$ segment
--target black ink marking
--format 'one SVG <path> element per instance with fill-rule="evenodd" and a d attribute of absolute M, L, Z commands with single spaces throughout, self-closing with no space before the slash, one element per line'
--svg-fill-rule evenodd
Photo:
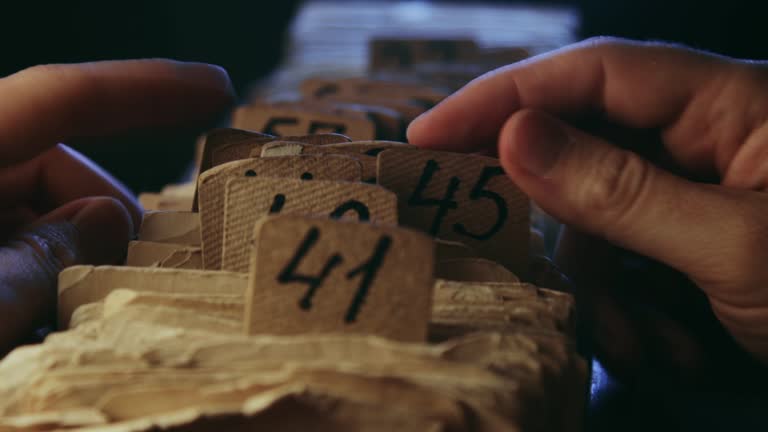
<path fill-rule="evenodd" d="M 280 125 L 296 125 L 300 122 L 297 118 L 287 117 L 276 117 L 269 120 L 269 122 L 265 126 L 262 132 L 266 134 L 278 136 L 282 134 L 276 131 L 276 127 Z"/>
<path fill-rule="evenodd" d="M 300 308 L 304 310 L 310 310 L 312 306 L 312 300 L 317 290 L 335 267 L 341 264 L 343 260 L 339 254 L 333 254 L 325 264 L 319 275 L 315 277 L 295 273 L 301 262 L 318 240 L 320 235 L 319 229 L 313 226 L 308 232 L 294 255 L 286 267 L 278 274 L 277 281 L 282 284 L 297 282 L 308 284 L 308 288 L 305 294 L 299 301 Z"/>
<path fill-rule="evenodd" d="M 246 177 L 256 177 L 257 175 L 257 174 L 254 170 L 250 169 L 246 171 L 245 174 Z"/>
<path fill-rule="evenodd" d="M 351 200 L 342 204 L 335 209 L 329 216 L 330 218 L 335 219 L 340 219 L 346 212 L 351 211 L 355 211 L 358 215 L 359 221 L 370 221 L 370 212 L 367 206 L 359 201 L 355 200 Z"/>
<path fill-rule="evenodd" d="M 311 180 L 313 179 L 313 175 L 312 174 L 308 172 L 305 172 L 301 174 L 300 179 L 305 180 Z"/>
<path fill-rule="evenodd" d="M 387 236 L 383 236 L 379 241 L 371 257 L 365 262 L 356 268 L 349 271 L 346 276 L 348 280 L 364 272 L 364 275 L 345 316 L 345 323 L 351 323 L 355 322 L 358 314 L 366 299 L 372 284 L 378 271 L 382 265 L 385 257 L 391 245 L 392 241 L 391 237 Z"/>
<path fill-rule="evenodd" d="M 273 198 L 273 202 L 269 210 L 269 214 L 273 214 L 281 212 L 283 208 L 286 201 L 286 196 L 282 194 L 278 194 Z"/>
<path fill-rule="evenodd" d="M 346 127 L 344 124 L 336 123 L 332 123 L 316 121 L 310 122 L 308 133 L 311 134 L 319 133 L 320 131 L 333 133 L 344 134 L 346 131 Z"/>
<path fill-rule="evenodd" d="M 503 197 L 492 191 L 484 189 L 488 182 L 494 177 L 504 175 L 503 167 L 497 166 L 485 167 L 481 173 L 476 184 L 472 189 L 469 195 L 470 200 L 489 199 L 493 201 L 497 208 L 497 218 L 493 225 L 486 232 L 480 233 L 473 233 L 468 231 L 464 224 L 458 223 L 453 226 L 454 231 L 459 234 L 481 241 L 488 240 L 501 230 L 507 220 L 509 212 L 507 204 Z"/>
<path fill-rule="evenodd" d="M 409 206 L 437 206 L 438 208 L 429 231 L 430 235 L 437 236 L 439 232 L 444 218 L 449 210 L 458 208 L 458 204 L 453 198 L 459 188 L 460 180 L 458 177 L 451 177 L 445 194 L 442 199 L 424 198 L 422 195 L 428 186 L 434 175 L 440 168 L 437 162 L 433 160 L 428 160 L 424 168 L 414 191 L 407 201 Z"/>

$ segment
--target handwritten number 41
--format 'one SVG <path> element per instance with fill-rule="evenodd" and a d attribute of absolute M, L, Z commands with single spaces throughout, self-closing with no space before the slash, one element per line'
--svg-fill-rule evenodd
<path fill-rule="evenodd" d="M 415 189 L 408 200 L 408 206 L 436 206 L 437 210 L 434 217 L 429 231 L 431 235 L 437 236 L 440 231 L 443 221 L 448 211 L 457 209 L 458 205 L 454 197 L 460 186 L 461 180 L 454 176 L 449 179 L 445 194 L 441 199 L 426 198 L 422 195 L 429 185 L 435 173 L 440 170 L 439 164 L 434 160 L 428 160 L 423 170 Z M 500 166 L 490 166 L 483 169 L 477 181 L 469 193 L 469 200 L 490 199 L 497 208 L 496 222 L 486 231 L 478 233 L 471 232 L 461 223 L 455 223 L 452 228 L 457 234 L 482 241 L 489 239 L 502 229 L 508 217 L 509 212 L 507 204 L 501 195 L 486 188 L 487 183 L 494 177 L 505 174 Z"/>
<path fill-rule="evenodd" d="M 298 267 L 319 239 L 320 233 L 319 229 L 313 227 L 308 232 L 292 258 L 286 266 L 279 274 L 277 278 L 278 282 L 282 284 L 298 282 L 307 284 L 308 288 L 298 303 L 301 309 L 308 310 L 312 308 L 315 294 L 333 270 L 343 262 L 343 257 L 335 252 L 325 263 L 319 274 L 315 276 L 296 273 Z M 370 257 L 358 266 L 347 272 L 345 276 L 348 281 L 362 274 L 359 285 L 344 317 L 344 322 L 349 324 L 355 322 L 362 306 L 364 303 L 377 274 L 391 245 L 392 241 L 390 236 L 384 235 L 378 241 Z"/>

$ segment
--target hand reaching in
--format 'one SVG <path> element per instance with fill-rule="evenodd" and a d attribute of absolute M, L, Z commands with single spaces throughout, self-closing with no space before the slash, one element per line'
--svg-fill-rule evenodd
<path fill-rule="evenodd" d="M 537 204 L 569 228 L 561 241 L 558 259 L 566 273 L 572 275 L 592 316 L 596 351 L 614 371 L 629 378 L 660 371 L 667 377 L 728 381 L 741 365 L 768 364 L 768 105 L 768 64 L 719 57 L 674 46 L 598 38 L 499 69 L 475 80 L 412 123 L 408 135 L 411 143 L 436 150 L 497 152 L 508 176 Z M 663 267 L 636 256 L 627 256 L 625 249 L 667 265 Z"/>
<path fill-rule="evenodd" d="M 33 67 L 0 80 L 0 237 L 0 353 L 8 350 L 42 324 L 52 322 L 55 315 L 56 284 L 58 272 L 66 266 L 77 264 L 116 264 L 124 256 L 128 240 L 133 238 L 140 224 L 142 210 L 131 194 L 113 178 L 80 154 L 60 143 L 79 138 L 97 139 L 135 130 L 170 129 L 206 124 L 233 101 L 229 78 L 224 71 L 213 66 L 160 60 L 145 60 Z"/>

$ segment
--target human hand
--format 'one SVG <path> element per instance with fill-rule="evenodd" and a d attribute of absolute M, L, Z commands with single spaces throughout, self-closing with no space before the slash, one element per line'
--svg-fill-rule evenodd
<path fill-rule="evenodd" d="M 593 320 L 595 350 L 610 369 L 627 379 L 661 371 L 664 379 L 684 378 L 728 381 L 742 371 L 768 363 L 768 194 L 768 69 L 764 63 L 735 60 L 659 44 L 597 38 L 497 70 L 475 80 L 412 123 L 407 134 L 412 144 L 438 150 L 496 152 L 510 178 L 541 207 L 570 228 L 560 244 L 559 258 L 566 273 L 573 276 Z M 677 272 L 637 258 L 628 258 L 611 244 L 665 264 Z"/>
<path fill-rule="evenodd" d="M 115 264 L 124 257 L 128 241 L 134 237 L 141 221 L 142 209 L 130 192 L 112 177 L 77 152 L 59 143 L 73 139 L 106 140 L 111 136 L 136 130 L 188 128 L 204 126 L 232 102 L 233 96 L 228 76 L 222 69 L 207 65 L 158 60 L 142 60 L 33 67 L 0 80 L 0 226 L 0 355 L 55 316 L 56 283 L 59 270 L 74 264 Z"/>

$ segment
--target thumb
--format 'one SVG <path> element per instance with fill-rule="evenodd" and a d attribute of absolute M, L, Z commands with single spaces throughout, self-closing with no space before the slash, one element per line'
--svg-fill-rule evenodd
<path fill-rule="evenodd" d="M 744 205 L 743 196 L 755 192 L 732 191 L 722 187 L 691 182 L 661 170 L 639 156 L 568 125 L 540 111 L 522 109 L 507 120 L 499 137 L 499 156 L 506 171 L 513 181 L 546 211 L 567 225 L 604 238 L 617 245 L 663 262 L 691 276 L 704 278 L 722 263 L 723 239 L 743 239 L 749 236 L 744 223 L 737 223 L 748 219 L 742 212 L 755 210 Z M 729 218 L 736 223 L 724 224 Z"/>
<path fill-rule="evenodd" d="M 56 292 L 58 273 L 66 267 L 77 264 L 106 264 L 117 263 L 124 256 L 128 241 L 134 236 L 134 228 L 130 214 L 120 202 L 112 198 L 100 197 L 80 199 L 67 204 L 44 216 L 32 226 L 17 235 L 14 240 L 0 247 L 0 353 L 11 348 L 26 336 L 55 317 Z"/>

